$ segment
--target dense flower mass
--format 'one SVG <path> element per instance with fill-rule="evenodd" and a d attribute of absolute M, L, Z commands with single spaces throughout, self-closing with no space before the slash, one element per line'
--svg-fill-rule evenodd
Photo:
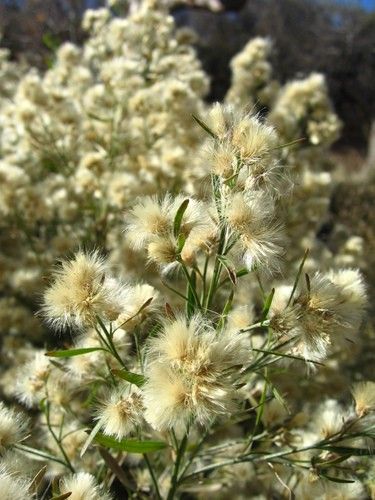
<path fill-rule="evenodd" d="M 191 45 L 192 36 L 185 30 L 177 30 L 164 2 L 147 0 L 121 4 L 126 16 L 120 17 L 121 5 L 86 11 L 82 24 L 89 35 L 81 48 L 68 42 L 57 49 L 53 66 L 44 73 L 10 61 L 5 50 L 0 52 L 0 318 L 1 347 L 0 408 L 0 497 L 6 499 L 60 500 L 216 498 L 244 498 L 349 499 L 374 498 L 375 385 L 372 360 L 367 361 L 374 332 L 365 320 L 372 283 L 365 284 L 366 264 L 363 239 L 331 221 L 334 244 L 324 237 L 331 191 L 340 175 L 327 149 L 339 135 L 340 124 L 330 102 L 323 74 L 315 74 L 282 85 L 272 76 L 272 40 L 260 38 L 252 39 L 231 62 L 232 84 L 223 103 L 208 104 L 203 101 L 209 82 Z"/>
<path fill-rule="evenodd" d="M 148 381 L 144 388 L 146 409 L 145 417 L 152 426 L 160 430 L 173 428 L 182 429 L 195 420 L 203 424 L 208 422 L 217 415 L 225 415 L 230 409 L 233 403 L 233 375 L 234 369 L 238 370 L 246 359 L 240 336 L 228 336 L 224 334 L 218 339 L 215 331 L 204 323 L 204 319 L 200 316 L 193 316 L 186 325 L 186 319 L 181 317 L 165 324 L 162 333 L 152 341 L 149 349 L 150 363 L 145 372 Z"/>

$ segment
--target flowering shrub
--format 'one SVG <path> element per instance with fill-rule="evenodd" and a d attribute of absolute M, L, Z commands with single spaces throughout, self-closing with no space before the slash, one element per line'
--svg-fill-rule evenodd
<path fill-rule="evenodd" d="M 329 202 L 333 167 L 324 155 L 341 128 L 329 102 L 323 76 L 316 75 L 283 86 L 272 80 L 269 40 L 252 40 L 232 62 L 233 83 L 224 103 L 207 106 L 202 102 L 208 83 L 184 32 L 175 32 L 172 20 L 162 7 L 145 2 L 124 18 L 112 18 L 109 10 L 87 11 L 83 24 L 91 33 L 82 49 L 69 44 L 58 49 L 55 66 L 40 76 L 33 70 L 20 78 L 15 93 L 0 101 L 1 131 L 2 224 L 0 328 L 4 336 L 1 386 L 4 402 L 0 406 L 0 480 L 4 498 L 102 499 L 117 498 L 284 498 L 366 498 L 375 491 L 372 449 L 375 433 L 375 382 L 350 379 L 353 360 L 360 355 L 367 303 L 366 286 L 357 265 L 362 257 L 349 240 L 331 251 L 316 237 Z"/>

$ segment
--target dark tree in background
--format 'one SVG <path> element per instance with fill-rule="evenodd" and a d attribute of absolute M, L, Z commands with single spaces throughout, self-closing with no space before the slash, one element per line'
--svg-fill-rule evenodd
<path fill-rule="evenodd" d="M 240 10 L 228 0 L 224 11 L 216 13 L 183 7 L 179 7 L 174 13 L 179 26 L 190 26 L 195 29 L 199 36 L 197 48 L 206 70 L 212 77 L 210 100 L 221 100 L 230 83 L 229 61 L 246 43 L 252 36 L 269 36 L 274 42 L 273 66 L 276 75 L 282 82 L 306 75 L 313 71 L 320 71 L 326 75 L 331 96 L 337 112 L 344 123 L 342 137 L 336 146 L 350 146 L 365 152 L 372 122 L 375 116 L 375 14 L 366 12 L 354 6 L 340 6 L 334 2 L 306 0 L 248 0 Z"/>
<path fill-rule="evenodd" d="M 104 0 L 0 0 L 0 31 L 3 35 L 1 45 L 10 49 L 14 58 L 24 57 L 33 65 L 42 68 L 48 64 L 53 50 L 63 42 L 68 40 L 79 44 L 85 39 L 81 27 L 82 14 L 89 7 L 98 7 L 104 4 Z"/>
<path fill-rule="evenodd" d="M 372 121 L 375 117 L 375 14 L 366 12 L 355 6 L 343 6 L 327 0 L 222 0 L 223 9 L 219 12 L 213 12 L 201 7 L 178 5 L 173 10 L 177 25 L 192 27 L 198 33 L 197 49 L 206 71 L 211 77 L 211 89 L 209 100 L 221 100 L 230 83 L 229 60 L 254 36 L 269 36 L 274 42 L 273 64 L 275 76 L 283 82 L 318 70 L 326 75 L 331 95 L 337 112 L 344 123 L 343 135 L 337 146 L 349 146 L 365 152 Z M 14 57 L 25 56 L 34 66 L 43 67 L 49 62 L 54 47 L 66 40 L 81 43 L 84 38 L 80 25 L 83 12 L 88 7 L 100 7 L 104 0 L 0 0 L 0 29 L 4 35 L 2 45 L 9 47 Z"/>

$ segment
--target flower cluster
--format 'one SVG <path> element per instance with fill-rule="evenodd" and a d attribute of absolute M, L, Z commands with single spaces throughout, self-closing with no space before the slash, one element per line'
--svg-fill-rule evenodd
<path fill-rule="evenodd" d="M 7 61 L 5 52 L 0 52 L 0 218 L 0 327 L 3 359 L 0 384 L 0 497 L 19 499 L 61 499 L 84 500 L 128 498 L 229 498 L 364 499 L 374 495 L 375 382 L 364 357 L 372 341 L 366 330 L 367 287 L 357 264 L 363 264 L 361 239 L 353 233 L 329 246 L 317 237 L 328 208 L 335 171 L 325 154 L 339 132 L 339 122 L 332 109 L 323 77 L 318 74 L 282 85 L 272 78 L 271 41 L 257 38 L 232 60 L 233 81 L 224 103 L 203 104 L 208 82 L 186 34 L 175 29 L 166 5 L 148 0 L 123 6 L 126 17 L 112 15 L 119 6 L 87 11 L 82 24 L 89 34 L 82 47 L 64 43 L 57 51 L 55 64 L 43 74 Z"/>

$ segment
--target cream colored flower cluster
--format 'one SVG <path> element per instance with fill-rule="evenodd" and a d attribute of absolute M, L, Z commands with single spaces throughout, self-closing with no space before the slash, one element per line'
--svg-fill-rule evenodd
<path fill-rule="evenodd" d="M 113 17 L 108 9 L 86 12 L 83 24 L 91 33 L 83 48 L 66 43 L 58 49 L 54 66 L 43 75 L 31 68 L 27 74 L 19 77 L 17 87 L 12 64 L 1 58 L 2 82 L 7 98 L 1 100 L 0 180 L 1 184 L 0 205 L 1 222 L 0 289 L 20 300 L 19 307 L 35 307 L 36 295 L 41 288 L 43 277 L 56 260 L 81 245 L 94 246 L 99 244 L 110 250 L 117 247 L 122 210 L 138 195 L 157 192 L 163 186 L 177 189 L 189 182 L 190 171 L 186 164 L 201 136 L 199 126 L 191 123 L 191 113 L 200 113 L 203 105 L 201 99 L 208 87 L 208 81 L 193 50 L 184 38 L 175 30 L 172 19 L 165 10 L 147 2 L 126 19 Z"/>
<path fill-rule="evenodd" d="M 0 493 L 4 498 L 37 499 L 205 498 L 365 499 L 374 496 L 375 382 L 366 380 L 359 362 L 369 343 L 365 335 L 367 292 L 361 272 L 356 267 L 361 258 L 360 243 L 354 235 L 333 251 L 316 238 L 327 208 L 333 176 L 325 156 L 340 127 L 319 74 L 280 86 L 272 81 L 269 40 L 252 40 L 232 62 L 233 83 L 224 104 L 203 105 L 208 82 L 184 34 L 176 31 L 166 9 L 149 1 L 133 5 L 127 18 L 114 17 L 108 8 L 85 13 L 84 24 L 90 35 L 82 48 L 67 43 L 57 51 L 55 65 L 43 75 L 32 69 L 25 75 L 15 70 L 16 88 L 8 85 L 13 73 L 4 58 L 0 64 L 4 69 L 7 97 L 0 100 L 0 178 L 3 186 L 0 195 L 0 330 L 3 335 L 0 416 Z M 259 104 L 271 108 L 260 115 L 248 111 Z"/>
<path fill-rule="evenodd" d="M 231 86 L 226 96 L 227 102 L 241 107 L 245 105 L 250 109 L 257 110 L 265 107 L 269 108 L 272 104 L 279 87 L 279 83 L 272 78 L 272 67 L 269 61 L 272 50 L 272 44 L 270 39 L 258 37 L 249 41 L 240 53 L 233 58 L 231 62 L 232 76 Z"/>

